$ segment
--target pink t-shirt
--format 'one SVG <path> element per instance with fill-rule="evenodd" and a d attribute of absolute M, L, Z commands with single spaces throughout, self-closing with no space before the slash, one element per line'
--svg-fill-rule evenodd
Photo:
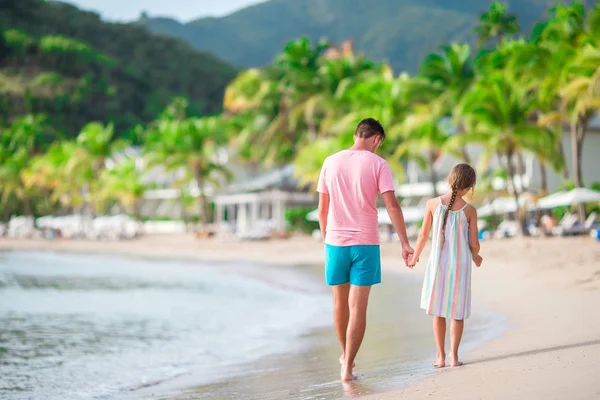
<path fill-rule="evenodd" d="M 378 194 L 395 190 L 391 171 L 386 161 L 372 152 L 364 150 L 344 150 L 332 155 L 325 160 L 321 172 L 318 184 L 317 191 L 322 193 L 329 194 L 330 200 L 327 223 L 325 243 L 337 246 L 368 245 L 376 245 L 380 244 L 378 229 L 378 214 L 376 204 Z"/>

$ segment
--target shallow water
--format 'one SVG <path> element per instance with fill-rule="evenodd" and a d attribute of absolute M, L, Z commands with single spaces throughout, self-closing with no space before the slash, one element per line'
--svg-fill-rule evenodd
<path fill-rule="evenodd" d="M 252 361 L 288 348 L 290 340 L 314 328 L 329 324 L 330 305 L 325 291 L 310 289 L 317 286 L 310 277 L 287 270 L 249 265 L 202 265 L 198 263 L 159 262 L 88 255 L 0 252 L 0 396 L 15 399 L 56 399 L 119 398 L 118 393 L 193 372 L 206 377 L 217 368 L 227 370 L 228 366 Z M 283 284 L 277 285 L 261 280 L 261 276 Z"/>
<path fill-rule="evenodd" d="M 247 264 L 179 262 L 43 252 L 0 252 L 0 399 L 147 399 L 335 399 L 345 396 L 397 388 L 431 371 L 429 363 L 433 350 L 429 318 L 418 308 L 420 281 L 387 272 L 383 284 L 375 287 L 371 296 L 367 334 L 357 362 L 360 381 L 346 388 L 339 383 L 339 350 L 332 325 L 332 308 L 330 290 L 323 284 L 321 267 L 301 266 L 294 268 Z M 466 348 L 487 339 L 496 332 L 494 316 L 475 313 L 467 325 L 465 341 Z"/>

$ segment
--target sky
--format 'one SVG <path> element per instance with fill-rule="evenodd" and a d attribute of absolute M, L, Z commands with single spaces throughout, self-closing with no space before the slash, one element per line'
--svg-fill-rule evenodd
<path fill-rule="evenodd" d="M 150 16 L 163 16 L 172 17 L 182 22 L 186 22 L 200 17 L 211 16 L 222 16 L 250 5 L 266 1 L 264 0 L 62 0 L 73 4 L 83 9 L 98 12 L 104 20 L 125 22 L 128 21 L 137 20 L 142 11 L 147 11 Z"/>

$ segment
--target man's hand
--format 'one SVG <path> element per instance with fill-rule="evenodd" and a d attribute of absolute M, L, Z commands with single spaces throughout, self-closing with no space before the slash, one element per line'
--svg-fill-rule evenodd
<path fill-rule="evenodd" d="M 412 269 L 418 263 L 419 259 L 415 257 L 415 255 L 414 253 L 410 255 L 409 258 L 407 265 L 408 267 Z"/>
<path fill-rule="evenodd" d="M 411 248 L 410 245 L 407 244 L 402 246 L 402 257 L 405 262 L 406 266 L 409 266 L 410 268 L 409 261 L 411 260 L 412 256 L 414 253 L 414 249 Z"/>

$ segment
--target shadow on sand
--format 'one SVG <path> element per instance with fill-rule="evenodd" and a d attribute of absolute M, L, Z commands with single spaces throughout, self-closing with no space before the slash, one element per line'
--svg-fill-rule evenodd
<path fill-rule="evenodd" d="M 524 357 L 544 353 L 552 352 L 570 349 L 577 348 L 600 345 L 600 339 L 565 345 L 556 346 L 537 349 L 503 355 L 484 358 L 479 359 L 468 362 L 469 365 L 477 364 L 496 361 L 504 360 L 506 359 Z"/>

